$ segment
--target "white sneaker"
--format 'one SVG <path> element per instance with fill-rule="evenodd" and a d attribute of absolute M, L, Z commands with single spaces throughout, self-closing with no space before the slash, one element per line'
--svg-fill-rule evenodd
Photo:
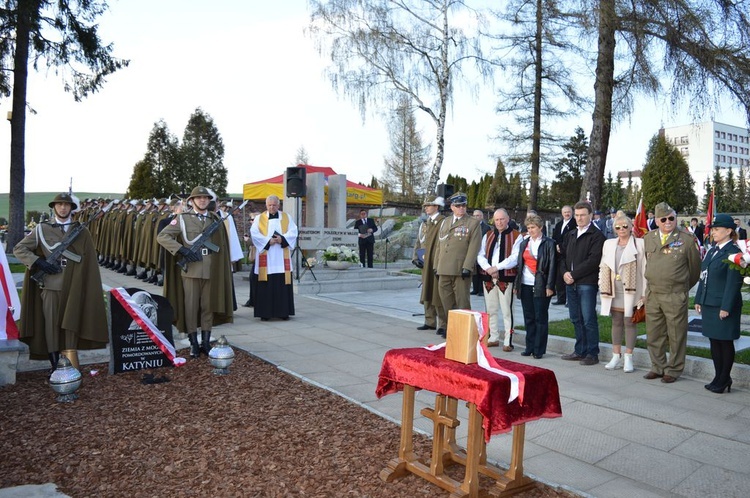
<path fill-rule="evenodd" d="M 631 353 L 632 354 L 625 353 L 624 356 L 624 369 L 623 369 L 625 373 L 629 373 L 634 371 L 633 360 L 633 354 Z"/>
<path fill-rule="evenodd" d="M 613 354 L 612 358 L 609 362 L 609 363 L 605 365 L 605 369 L 609 370 L 613 370 L 619 367 L 622 358 L 622 354 Z"/>

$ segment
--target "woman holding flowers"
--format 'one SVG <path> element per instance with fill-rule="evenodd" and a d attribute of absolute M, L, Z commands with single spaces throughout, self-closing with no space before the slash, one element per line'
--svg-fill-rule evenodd
<path fill-rule="evenodd" d="M 702 263 L 699 285 L 695 298 L 695 308 L 702 316 L 702 334 L 710 339 L 710 349 L 715 369 L 714 379 L 704 388 L 716 393 L 730 392 L 732 383 L 730 373 L 734 362 L 735 350 L 733 341 L 740 337 L 740 320 L 742 304 L 741 293 L 742 278 L 740 272 L 726 261 L 741 251 L 735 243 L 737 239 L 734 221 L 728 214 L 715 215 L 710 227 L 714 245 L 707 253 Z"/>

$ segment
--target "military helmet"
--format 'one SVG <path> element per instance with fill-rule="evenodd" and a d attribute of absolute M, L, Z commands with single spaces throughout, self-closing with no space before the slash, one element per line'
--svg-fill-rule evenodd
<path fill-rule="evenodd" d="M 56 195 L 54 199 L 48 204 L 50 208 L 54 208 L 55 203 L 68 203 L 72 205 L 71 210 L 78 210 L 78 205 L 71 195 L 67 193 L 61 193 Z"/>
<path fill-rule="evenodd" d="M 205 187 L 201 186 L 196 186 L 198 187 L 193 188 L 190 195 L 187 200 L 190 201 L 192 198 L 200 196 L 205 196 L 211 198 L 209 199 L 213 199 L 213 196 L 210 190 Z"/>

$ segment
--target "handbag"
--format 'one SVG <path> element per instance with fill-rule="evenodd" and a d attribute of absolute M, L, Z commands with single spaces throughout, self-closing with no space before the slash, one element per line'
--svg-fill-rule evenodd
<path fill-rule="evenodd" d="M 645 305 L 644 305 L 634 307 L 633 314 L 631 319 L 632 323 L 640 323 L 645 321 L 646 317 L 645 309 Z"/>

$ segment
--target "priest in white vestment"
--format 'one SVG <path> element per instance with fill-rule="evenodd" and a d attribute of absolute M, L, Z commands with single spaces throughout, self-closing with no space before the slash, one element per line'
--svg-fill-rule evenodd
<path fill-rule="evenodd" d="M 280 202 L 278 196 L 269 196 L 266 200 L 267 211 L 256 217 L 250 231 L 252 241 L 257 250 L 257 254 L 254 266 L 254 273 L 257 279 L 257 286 L 254 293 L 254 316 L 264 321 L 274 318 L 286 320 L 294 314 L 293 284 L 292 277 L 291 253 L 296 246 L 298 230 L 294 220 L 286 213 L 279 211 Z"/>

